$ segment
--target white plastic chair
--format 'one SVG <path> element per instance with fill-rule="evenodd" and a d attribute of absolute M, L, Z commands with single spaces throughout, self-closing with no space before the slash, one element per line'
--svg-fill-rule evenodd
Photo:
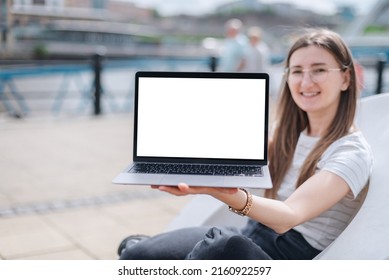
<path fill-rule="evenodd" d="M 370 186 L 365 200 L 361 208 L 347 228 L 342 233 L 332 244 L 316 257 L 316 259 L 389 259 L 389 172 L 386 167 L 389 162 L 389 93 L 361 98 L 357 114 L 357 123 L 373 150 L 374 160 L 373 172 L 370 181 Z M 173 221 L 166 230 L 170 230 L 190 226 L 206 225 L 213 226 L 231 225 L 240 227 L 244 225 L 247 218 L 229 212 L 226 205 L 212 198 L 205 196 L 197 196 L 189 202 L 183 210 Z"/>
<path fill-rule="evenodd" d="M 389 158 L 389 93 L 385 93 L 361 99 L 359 110 L 357 116 L 357 123 L 371 146 L 374 154 L 374 159 L 373 172 L 370 181 L 370 186 L 365 201 L 353 220 L 337 239 L 316 258 L 319 259 L 389 259 L 389 173 L 387 169 Z"/>

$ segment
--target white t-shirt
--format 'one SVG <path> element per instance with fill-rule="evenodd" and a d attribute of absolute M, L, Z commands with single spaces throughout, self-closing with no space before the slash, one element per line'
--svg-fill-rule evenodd
<path fill-rule="evenodd" d="M 361 132 L 354 132 L 335 141 L 324 153 L 318 163 L 316 172 L 323 170 L 335 173 L 346 181 L 350 188 L 350 192 L 339 202 L 327 211 L 316 217 L 300 225 L 293 228 L 301 233 L 311 246 L 319 250 L 326 248 L 333 240 L 337 238 L 350 222 L 361 205 L 364 198 L 366 188 L 372 167 L 372 153 L 369 145 L 366 141 Z M 307 136 L 303 131 L 300 135 L 296 148 L 292 164 L 283 181 L 277 194 L 279 200 L 285 200 L 294 192 L 300 169 L 305 159 L 320 138 Z"/>

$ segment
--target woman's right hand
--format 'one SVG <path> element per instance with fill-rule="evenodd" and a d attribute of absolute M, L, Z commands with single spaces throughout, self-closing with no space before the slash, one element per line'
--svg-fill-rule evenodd
<path fill-rule="evenodd" d="M 166 192 L 173 195 L 179 196 L 183 196 L 193 194 L 207 194 L 213 196 L 218 196 L 218 194 L 233 194 L 237 192 L 239 190 L 236 188 L 226 188 L 204 187 L 192 187 L 184 183 L 181 183 L 176 186 L 164 186 L 152 185 L 151 188 L 160 190 L 161 191 Z"/>

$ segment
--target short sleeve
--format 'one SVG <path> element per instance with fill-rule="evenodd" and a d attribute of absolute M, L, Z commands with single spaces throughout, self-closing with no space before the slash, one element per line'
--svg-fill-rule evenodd
<path fill-rule="evenodd" d="M 318 164 L 318 170 L 325 170 L 336 174 L 345 180 L 349 186 L 354 197 L 355 198 L 368 182 L 370 176 L 372 171 L 373 159 L 371 149 L 361 132 L 356 132 L 346 136 L 334 142 L 323 155 Z"/>

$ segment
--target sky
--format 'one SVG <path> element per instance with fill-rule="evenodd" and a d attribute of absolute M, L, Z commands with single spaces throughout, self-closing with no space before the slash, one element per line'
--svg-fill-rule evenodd
<path fill-rule="evenodd" d="M 192 1 L 184 0 L 122 0 L 125 1 L 132 2 L 139 6 L 157 8 L 162 15 L 168 15 L 180 13 L 191 14 L 203 14 L 211 11 L 219 5 L 233 1 L 234 0 L 190 0 Z M 342 4 L 347 4 L 355 6 L 357 10 L 357 12 L 363 14 L 371 8 L 378 0 L 321 0 L 308 1 L 306 0 L 262 0 L 261 3 L 277 3 L 281 2 L 294 4 L 299 7 L 313 10 L 320 13 L 331 14 L 336 11 L 336 7 Z"/>

